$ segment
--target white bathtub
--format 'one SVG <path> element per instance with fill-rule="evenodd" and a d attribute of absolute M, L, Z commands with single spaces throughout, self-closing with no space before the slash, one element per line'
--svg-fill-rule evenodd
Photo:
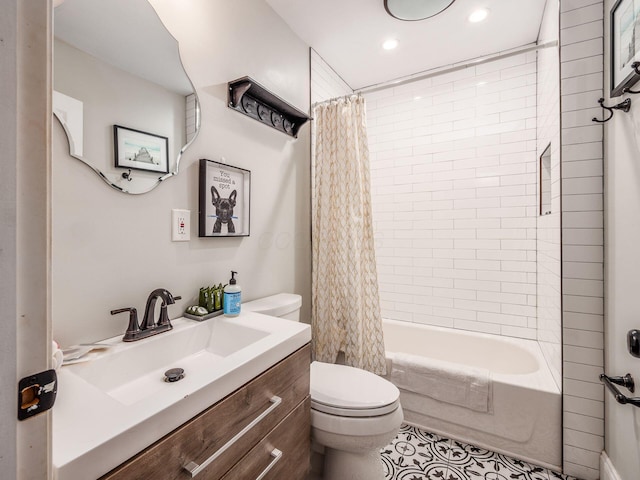
<path fill-rule="evenodd" d="M 413 393 L 401 389 L 401 402 L 405 415 L 405 421 L 429 431 L 528 461 L 549 468 L 559 470 L 561 465 L 561 394 L 544 359 L 537 342 L 533 341 L 422 325 L 385 319 L 383 323 L 388 369 L 390 374 L 395 352 L 402 352 L 454 363 L 489 369 L 492 386 L 492 412 L 482 413 Z"/>

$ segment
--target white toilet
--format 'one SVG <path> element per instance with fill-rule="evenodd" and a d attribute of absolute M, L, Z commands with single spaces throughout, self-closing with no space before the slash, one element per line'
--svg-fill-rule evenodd
<path fill-rule="evenodd" d="M 318 362 L 312 362 L 310 383 L 312 439 L 316 450 L 324 450 L 324 480 L 384 480 L 379 450 L 391 442 L 403 421 L 403 414 L 399 399 L 399 391 L 392 383 L 372 373 L 348 366 Z M 251 311 L 298 321 L 302 300 L 300 295 L 283 293 L 242 304 L 242 311 Z"/>

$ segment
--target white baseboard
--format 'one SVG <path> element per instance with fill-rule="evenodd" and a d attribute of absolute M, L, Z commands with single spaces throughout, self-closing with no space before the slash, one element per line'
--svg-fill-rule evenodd
<path fill-rule="evenodd" d="M 600 457 L 600 470 L 601 480 L 622 480 L 618 474 L 613 464 L 608 456 L 604 450 Z"/>

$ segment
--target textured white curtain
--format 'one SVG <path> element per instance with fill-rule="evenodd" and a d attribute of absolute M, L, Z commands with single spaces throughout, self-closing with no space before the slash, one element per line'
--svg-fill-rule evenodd
<path fill-rule="evenodd" d="M 340 351 L 344 352 L 346 364 L 380 374 L 386 374 L 386 367 L 378 289 L 372 223 L 368 145 L 367 141 L 364 97 L 353 97 L 321 104 L 314 107 L 315 155 L 312 237 L 313 276 L 312 281 L 312 323 L 314 355 L 316 360 L 334 363 Z"/>

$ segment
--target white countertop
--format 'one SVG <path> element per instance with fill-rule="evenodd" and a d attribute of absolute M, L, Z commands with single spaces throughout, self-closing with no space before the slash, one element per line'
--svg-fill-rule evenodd
<path fill-rule="evenodd" d="M 91 354 L 95 359 L 89 362 L 65 366 L 58 371 L 58 393 L 53 412 L 53 454 L 54 480 L 85 480 L 103 475 L 252 379 L 310 341 L 310 325 L 245 311 L 235 318 L 218 317 L 202 322 L 181 318 L 172 321 L 173 330 L 135 342 L 123 343 L 120 336 L 104 341 L 114 346 L 107 351 Z M 162 380 L 162 372 L 173 367 L 185 368 L 185 379 L 168 384 Z M 191 349 L 189 355 L 182 357 L 181 348 Z M 243 327 L 251 339 L 237 337 L 244 336 Z M 222 343 L 212 345 L 217 338 Z"/>

